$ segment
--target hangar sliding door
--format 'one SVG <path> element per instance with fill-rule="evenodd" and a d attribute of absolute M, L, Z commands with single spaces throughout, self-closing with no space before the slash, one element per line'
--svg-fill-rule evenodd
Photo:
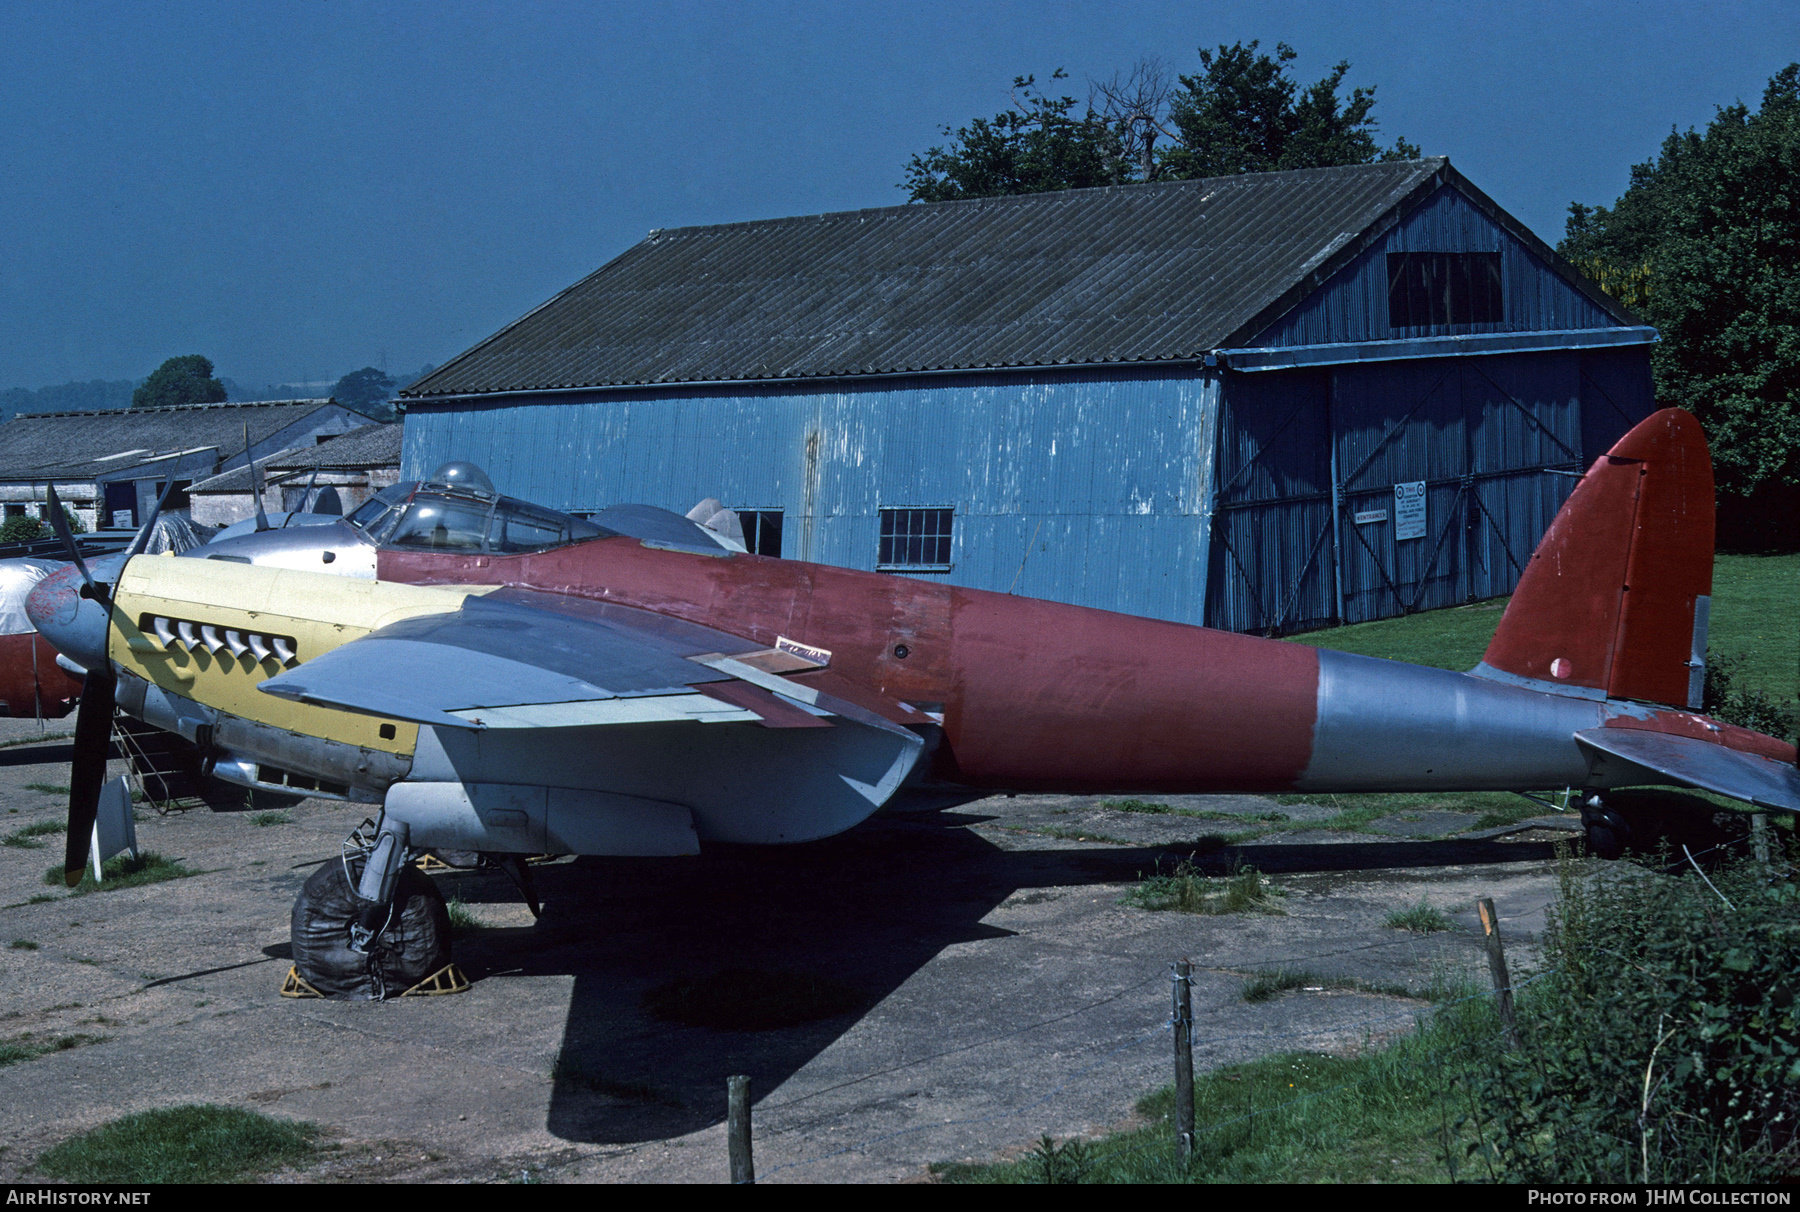
<path fill-rule="evenodd" d="M 1340 507 L 1338 515 L 1343 622 L 1357 622 L 1510 594 L 1531 552 L 1582 470 L 1579 354 L 1558 352 L 1353 365 L 1333 369 L 1331 405 Z"/>
<path fill-rule="evenodd" d="M 1207 615 L 1210 626 L 1269 634 L 1289 634 L 1339 622 L 1361 622 L 1506 594 L 1583 467 L 1580 354 L 1554 352 L 1359 363 L 1311 370 L 1243 373 L 1231 376 L 1223 393 Z"/>

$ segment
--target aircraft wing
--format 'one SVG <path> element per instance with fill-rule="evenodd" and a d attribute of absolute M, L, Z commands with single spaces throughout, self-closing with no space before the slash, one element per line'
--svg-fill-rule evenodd
<path fill-rule="evenodd" d="M 1800 812 L 1800 771 L 1789 764 L 1693 738 L 1645 730 L 1622 728 L 1596 728 L 1576 732 L 1575 739 L 1601 769 L 1622 761 L 1629 764 L 1610 785 L 1619 785 L 1632 774 L 1632 766 L 1662 777 L 1643 781 L 1672 781 L 1745 801 L 1760 807 Z"/>
<path fill-rule="evenodd" d="M 775 728 L 829 727 L 831 717 L 847 714 L 863 723 L 879 718 L 843 700 L 821 706 L 819 692 L 761 668 L 769 651 L 739 636 L 642 610 L 530 590 L 506 588 L 487 595 L 470 595 L 459 610 L 404 619 L 318 655 L 259 684 L 264 693 L 310 704 L 458 729 L 535 728 L 662 722 L 752 722 Z"/>
<path fill-rule="evenodd" d="M 326 651 L 259 683 L 265 693 L 320 706 L 424 724 L 405 793 L 418 794 L 415 783 L 457 786 L 478 798 L 489 785 L 575 788 L 690 809 L 703 837 L 732 841 L 796 841 L 842 831 L 890 799 L 923 753 L 924 737 L 840 695 L 790 680 L 777 671 L 820 668 L 818 661 L 758 645 L 742 637 L 642 610 L 530 590 L 507 588 L 466 598 L 458 610 L 400 620 Z M 826 685 L 867 699 L 876 692 L 836 679 Z"/>

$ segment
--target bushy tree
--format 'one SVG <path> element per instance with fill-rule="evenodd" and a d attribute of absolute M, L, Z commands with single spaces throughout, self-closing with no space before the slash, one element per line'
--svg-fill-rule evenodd
<path fill-rule="evenodd" d="M 1377 160 L 1418 158 L 1421 149 L 1401 139 L 1385 151 L 1375 142 L 1374 88 L 1355 87 L 1347 100 L 1339 98 L 1339 88 L 1351 65 L 1341 60 L 1326 77 L 1302 90 L 1287 69 L 1298 53 L 1285 43 L 1277 43 L 1275 55 L 1257 54 L 1258 41 L 1199 52 L 1203 72 L 1180 78 L 1181 88 L 1171 97 L 1170 116 L 1178 138 L 1163 160 L 1168 176 L 1188 178 L 1366 163 Z"/>
<path fill-rule="evenodd" d="M 333 388 L 331 397 L 339 403 L 370 415 L 385 415 L 388 411 L 387 402 L 396 390 L 395 380 L 384 372 L 372 367 L 365 367 L 342 377 Z"/>
<path fill-rule="evenodd" d="M 1686 408 L 1702 420 L 1712 446 L 1720 497 L 1720 541 L 1727 546 L 1771 547 L 1800 545 L 1800 183 L 1800 64 L 1790 64 L 1771 79 L 1755 112 L 1741 102 L 1720 109 L 1705 131 L 1670 132 L 1656 158 L 1633 167 L 1630 186 L 1611 208 L 1572 204 L 1560 251 L 1659 329 L 1663 340 L 1651 351 L 1659 403 Z"/>
<path fill-rule="evenodd" d="M 1258 41 L 1199 51 L 1202 72 L 1172 80 L 1162 62 L 1149 58 L 1105 83 L 1092 83 L 1085 108 L 1071 96 L 1052 97 L 1036 89 L 1033 76 L 1014 78 L 1015 107 L 957 129 L 943 128 L 951 143 L 910 158 L 903 186 L 913 201 L 928 202 L 1137 182 L 1364 163 L 1380 159 L 1417 158 L 1421 149 L 1401 139 L 1385 150 L 1375 142 L 1374 88 L 1354 88 L 1346 99 L 1339 92 L 1351 64 L 1340 61 L 1328 76 L 1303 89 L 1289 74 L 1288 64 L 1298 56 L 1290 46 L 1278 43 L 1274 56 L 1258 53 Z M 1068 78 L 1060 68 L 1051 79 Z"/>
<path fill-rule="evenodd" d="M 904 186 L 913 201 L 936 202 L 962 198 L 1032 193 L 1121 183 L 1128 170 L 1106 124 L 1092 108 L 1075 117 L 1076 99 L 1070 96 L 1051 97 L 1036 88 L 1034 75 L 1013 79 L 1014 109 L 1004 110 L 992 119 L 975 118 L 968 126 L 942 132 L 953 139 L 949 147 L 934 147 L 908 161 Z M 1060 68 L 1052 74 L 1052 81 L 1065 79 L 1068 74 Z"/>
<path fill-rule="evenodd" d="M 0 543 L 10 543 L 25 542 L 48 536 L 51 531 L 37 519 L 26 514 L 7 518 L 4 522 L 0 522 Z"/>
<path fill-rule="evenodd" d="M 226 387 L 213 375 L 214 365 L 207 357 L 197 354 L 170 358 L 157 368 L 132 394 L 132 408 L 158 407 L 202 403 L 222 403 L 228 399 Z"/>

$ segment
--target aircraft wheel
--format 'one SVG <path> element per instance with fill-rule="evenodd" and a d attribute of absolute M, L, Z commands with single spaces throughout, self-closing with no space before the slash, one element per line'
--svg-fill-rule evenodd
<path fill-rule="evenodd" d="M 294 905 L 291 922 L 292 958 L 298 976 L 324 997 L 342 1000 L 380 1000 L 401 994 L 442 970 L 451 961 L 451 930 L 445 901 L 433 882 L 409 863 L 400 869 L 389 922 L 366 954 L 351 949 L 350 930 L 364 904 L 353 895 L 354 881 L 361 876 L 362 858 L 350 859 L 348 880 L 343 861 L 328 861 L 308 879 Z"/>
<path fill-rule="evenodd" d="M 1633 842 L 1633 831 L 1623 816 L 1608 802 L 1595 795 L 1587 799 L 1582 808 L 1582 822 L 1584 826 L 1587 851 L 1590 855 L 1610 861 L 1621 858 Z"/>
<path fill-rule="evenodd" d="M 1588 824 L 1585 833 L 1587 851 L 1590 855 L 1607 860 L 1615 860 L 1622 857 L 1626 848 L 1626 840 L 1611 824 Z"/>

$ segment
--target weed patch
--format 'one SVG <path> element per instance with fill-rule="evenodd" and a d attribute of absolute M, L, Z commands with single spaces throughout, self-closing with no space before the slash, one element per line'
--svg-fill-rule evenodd
<path fill-rule="evenodd" d="M 483 924 L 460 898 L 453 898 L 446 902 L 447 914 L 453 933 L 457 935 L 467 935 L 483 928 Z"/>
<path fill-rule="evenodd" d="M 39 1156 L 36 1169 L 47 1176 L 77 1183 L 221 1183 L 238 1181 L 306 1160 L 314 1153 L 318 1129 L 310 1124 L 288 1122 L 241 1109 L 204 1105 L 188 1105 L 145 1112 L 120 1119 L 60 1144 Z"/>
<path fill-rule="evenodd" d="M 1129 798 L 1116 800 L 1105 800 L 1101 802 L 1101 807 L 1106 809 L 1131 813 L 1166 814 L 1176 811 L 1165 803 L 1144 801 L 1140 799 Z"/>
<path fill-rule="evenodd" d="M 33 823 L 0 838 L 0 844 L 10 847 L 32 849 L 44 848 L 45 843 L 37 839 L 50 835 L 66 832 L 66 823 L 59 820 L 46 820 Z"/>
<path fill-rule="evenodd" d="M 1385 920 L 1389 928 L 1400 929 L 1423 934 L 1452 930 L 1455 924 L 1440 911 L 1422 901 L 1416 905 L 1390 913 Z"/>
<path fill-rule="evenodd" d="M 0 1067 L 32 1060 L 42 1056 L 73 1049 L 81 1046 L 103 1042 L 105 1037 L 83 1034 L 62 1035 L 39 1038 L 26 1034 L 7 1041 L 0 1041 Z"/>
<path fill-rule="evenodd" d="M 1210 915 L 1256 912 L 1279 914 L 1284 911 L 1275 899 L 1286 894 L 1253 867 L 1241 866 L 1228 877 L 1208 877 L 1200 873 L 1184 859 L 1170 875 L 1158 874 L 1142 879 L 1119 903 L 1152 911 L 1173 911 Z"/>
<path fill-rule="evenodd" d="M 196 875 L 200 873 L 149 850 L 135 856 L 119 855 L 103 864 L 103 879 L 95 883 L 91 866 L 85 869 L 80 883 L 69 891 L 69 895 L 78 896 L 97 891 L 108 891 L 151 884 Z M 64 884 L 64 871 L 59 864 L 47 870 L 43 881 L 53 887 Z"/>
<path fill-rule="evenodd" d="M 1436 1001 L 1445 999 L 1442 986 L 1435 981 L 1430 990 L 1422 994 L 1392 983 L 1370 982 L 1352 977 L 1322 977 L 1305 970 L 1277 969 L 1271 972 L 1256 974 L 1244 983 L 1240 995 L 1245 1002 L 1258 1003 L 1272 1000 L 1281 993 L 1293 990 L 1341 991 Z"/>
<path fill-rule="evenodd" d="M 251 824 L 262 827 L 285 825 L 294 823 L 294 819 L 290 813 L 284 810 L 278 811 L 267 811 L 254 814 L 250 819 Z"/>
<path fill-rule="evenodd" d="M 20 950 L 35 951 L 39 949 L 39 944 L 33 941 L 24 939 L 15 939 L 10 943 L 11 949 Z"/>
<path fill-rule="evenodd" d="M 0 749 L 39 744 L 73 739 L 73 732 L 65 733 L 47 733 L 37 736 L 21 737 L 0 741 Z"/>
<path fill-rule="evenodd" d="M 52 795 L 67 796 L 72 789 L 67 785 L 63 785 L 35 782 L 24 785 L 26 789 Z"/>
<path fill-rule="evenodd" d="M 1431 811 L 1442 811 L 1466 813 L 1477 817 L 1476 828 L 1491 828 L 1512 824 L 1547 811 L 1542 805 L 1510 792 L 1426 793 L 1302 793 L 1282 794 L 1273 797 L 1278 804 L 1323 806 L 1336 809 L 1340 815 L 1314 823 L 1316 827 L 1348 832 L 1374 832 L 1367 827 L 1384 818 Z M 1536 793 L 1545 799 L 1562 795 L 1559 791 Z"/>
<path fill-rule="evenodd" d="M 733 969 L 699 979 L 683 978 L 661 984 L 644 995 L 644 1007 L 657 1017 L 690 1026 L 749 1031 L 778 1029 L 854 1012 L 867 1001 L 861 992 L 823 976 L 798 972 Z"/>

